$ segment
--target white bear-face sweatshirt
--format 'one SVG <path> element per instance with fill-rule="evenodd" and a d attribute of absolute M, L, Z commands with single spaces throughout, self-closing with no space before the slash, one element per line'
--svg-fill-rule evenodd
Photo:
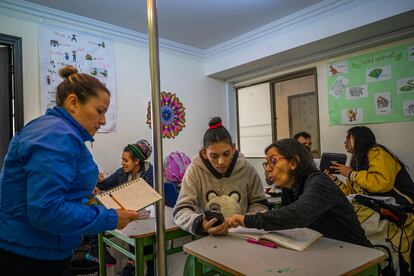
<path fill-rule="evenodd" d="M 202 157 L 201 153 L 197 154 L 193 159 L 185 174 L 182 182 L 179 196 L 173 212 L 174 218 L 174 222 L 181 228 L 196 235 L 203 235 L 201 224 L 203 219 L 202 211 L 206 209 L 219 209 L 223 214 L 225 218 L 233 214 L 238 213 L 244 214 L 267 210 L 267 201 L 265 197 L 263 186 L 257 172 L 252 165 L 247 162 L 242 154 L 236 151 L 228 170 L 224 176 L 218 173 L 208 161 Z"/>

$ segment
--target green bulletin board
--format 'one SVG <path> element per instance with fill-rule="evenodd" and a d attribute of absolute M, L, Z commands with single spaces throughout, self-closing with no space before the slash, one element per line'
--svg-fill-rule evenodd
<path fill-rule="evenodd" d="M 330 125 L 345 125 L 379 123 L 405 121 L 414 121 L 414 39 L 411 44 L 395 47 L 350 58 L 346 60 L 336 61 L 328 65 L 327 71 L 328 75 L 328 98 Z"/>

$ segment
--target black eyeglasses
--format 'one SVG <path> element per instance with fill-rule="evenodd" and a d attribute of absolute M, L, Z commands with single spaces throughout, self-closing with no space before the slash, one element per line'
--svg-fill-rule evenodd
<path fill-rule="evenodd" d="M 265 170 L 269 169 L 273 169 L 274 167 L 280 159 L 284 159 L 288 160 L 289 159 L 285 157 L 281 157 L 273 156 L 270 161 L 263 162 L 262 165 Z"/>

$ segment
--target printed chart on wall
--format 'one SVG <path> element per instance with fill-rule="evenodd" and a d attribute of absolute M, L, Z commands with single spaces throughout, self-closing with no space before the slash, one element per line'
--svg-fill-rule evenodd
<path fill-rule="evenodd" d="M 59 69 L 69 64 L 75 67 L 79 73 L 85 73 L 93 76 L 100 80 L 108 89 L 111 93 L 111 103 L 106 116 L 106 125 L 101 128 L 99 132 L 110 132 L 116 130 L 116 95 L 115 74 L 113 58 L 112 44 L 110 40 L 81 32 L 64 29 L 60 27 L 41 25 L 39 44 L 40 72 L 41 96 L 41 110 L 44 112 L 55 105 L 56 87 L 63 80 L 59 75 Z"/>
<path fill-rule="evenodd" d="M 405 121 L 414 121 L 414 41 L 410 44 L 386 49 L 359 56 L 353 57 L 346 60 L 336 61 L 328 64 L 328 97 L 330 125 L 345 125 L 379 123 Z"/>

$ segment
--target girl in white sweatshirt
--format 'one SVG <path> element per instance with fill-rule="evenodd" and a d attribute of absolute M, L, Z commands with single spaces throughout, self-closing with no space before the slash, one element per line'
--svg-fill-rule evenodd
<path fill-rule="evenodd" d="M 206 132 L 203 139 L 203 149 L 193 159 L 184 176 L 179 196 L 173 212 L 175 222 L 179 227 L 196 235 L 219 234 L 226 234 L 228 229 L 227 223 L 225 222 L 217 226 L 213 226 L 217 219 L 207 220 L 203 214 L 203 210 L 209 210 L 222 213 L 225 218 L 229 217 L 234 214 L 243 214 L 267 210 L 267 201 L 265 197 L 263 186 L 257 172 L 252 165 L 247 162 L 242 154 L 236 150 L 235 146 L 227 129 L 222 126 L 222 120 L 218 117 L 214 117 L 209 124 L 209 128 Z"/>

